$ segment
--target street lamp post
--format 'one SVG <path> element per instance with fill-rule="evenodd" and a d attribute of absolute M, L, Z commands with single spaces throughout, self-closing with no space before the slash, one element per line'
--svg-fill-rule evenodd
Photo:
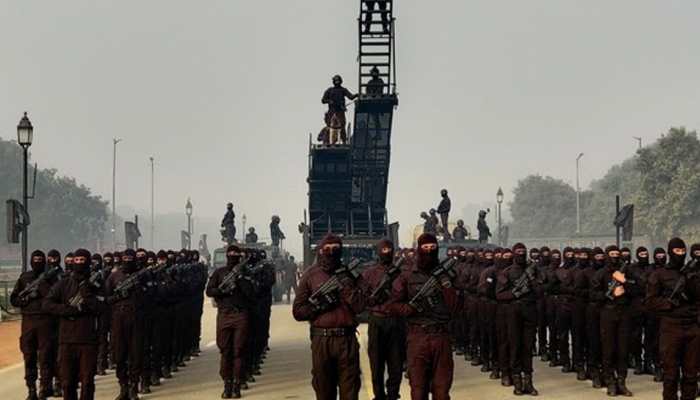
<path fill-rule="evenodd" d="M 641 149 L 642 147 L 642 139 L 641 137 L 633 136 L 633 140 L 634 138 L 638 143 L 638 149 Z"/>
<path fill-rule="evenodd" d="M 503 246 L 502 239 L 502 226 L 501 207 L 501 203 L 502 205 L 504 195 L 501 187 L 499 187 L 499 188 L 496 195 L 497 196 L 498 212 L 498 240 L 499 246 Z"/>
<path fill-rule="evenodd" d="M 584 153 L 580 153 L 576 159 L 576 227 L 577 225 L 576 231 L 577 235 L 581 233 L 580 208 L 580 184 L 579 182 L 580 178 L 579 173 L 580 169 L 579 167 L 580 159 L 583 157 Z"/>
<path fill-rule="evenodd" d="M 123 140 L 121 139 L 113 138 L 113 156 L 112 197 L 112 224 L 113 246 L 113 251 L 116 251 L 117 245 L 116 217 L 116 166 L 117 144 Z"/>
<path fill-rule="evenodd" d="M 155 240 L 154 209 L 154 157 L 152 156 L 149 158 L 151 166 L 151 249 L 155 248 L 154 244 Z"/>
<path fill-rule="evenodd" d="M 17 127 L 17 135 L 18 143 L 23 149 L 23 205 L 26 213 L 28 214 L 28 149 L 31 145 L 33 140 L 33 127 L 30 120 L 28 119 L 27 112 L 25 112 Z M 27 271 L 28 261 L 28 226 L 24 224 L 22 232 L 22 242 L 21 246 L 22 268 L 23 272 Z"/>
<path fill-rule="evenodd" d="M 188 220 L 188 245 L 187 243 L 188 250 L 191 249 L 191 219 L 193 208 L 193 207 L 189 197 L 188 199 L 185 208 L 186 213 Z"/>
<path fill-rule="evenodd" d="M 243 214 L 242 217 L 242 229 L 241 236 L 245 241 L 246 230 L 246 226 L 247 218 L 245 214 Z"/>

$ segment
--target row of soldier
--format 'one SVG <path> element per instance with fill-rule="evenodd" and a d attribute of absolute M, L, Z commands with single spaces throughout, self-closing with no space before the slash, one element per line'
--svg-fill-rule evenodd
<path fill-rule="evenodd" d="M 646 248 L 636 249 L 637 260 L 633 264 L 628 250 L 615 247 L 551 250 L 544 248 L 528 251 L 521 243 L 508 248 L 470 250 L 460 247 L 449 248 L 449 257 L 438 260 L 438 240 L 431 234 L 420 235 L 416 248 L 395 252 L 392 242 L 383 239 L 378 246 L 378 262 L 359 275 L 357 263 L 341 264 L 342 240 L 330 234 L 319 244 L 316 264 L 305 272 L 299 284 L 292 312 L 296 320 L 310 322 L 313 383 L 317 399 L 354 399 L 360 388 L 359 347 L 355 336 L 358 313 L 369 310 L 368 349 L 375 400 L 398 400 L 403 369 L 407 369 L 412 399 L 448 399 L 453 377 L 453 349 L 506 386 L 512 386 L 515 395 L 539 395 L 533 381 L 533 356 L 538 355 L 566 373 L 575 373 L 579 380 L 591 379 L 593 387 L 606 387 L 609 396 L 633 396 L 625 381 L 631 364 L 636 374 L 650 373 L 663 382 L 663 399 L 680 399 L 693 400 L 697 393 L 697 369 L 700 362 L 700 329 L 697 306 L 700 299 L 700 281 L 696 264 L 700 256 L 700 245 L 691 246 L 691 261 L 686 264 L 686 245 L 676 237 L 668 243 L 668 252 L 656 248 L 653 262 L 649 262 Z"/>
<path fill-rule="evenodd" d="M 22 330 L 20 346 L 24 359 L 28 400 L 62 397 L 69 399 L 79 399 L 93 399 L 95 390 L 94 375 L 105 375 L 108 369 L 114 369 L 120 385 L 118 400 L 135 400 L 139 393 L 150 393 L 152 386 L 159 386 L 163 379 L 169 379 L 193 357 L 198 356 L 205 286 L 207 281 L 207 266 L 199 262 L 198 251 L 161 251 L 157 254 L 142 249 L 92 255 L 84 248 L 65 257 L 65 271 L 61 266 L 61 255 L 54 249 L 45 256 L 39 249 L 31 254 L 31 270 L 21 274 L 11 296 L 11 303 L 22 311 Z M 246 371 L 247 380 L 252 380 L 262 351 L 260 343 L 255 342 L 256 354 L 250 349 L 250 369 Z M 260 337 L 266 327 L 256 326 L 250 330 Z"/>

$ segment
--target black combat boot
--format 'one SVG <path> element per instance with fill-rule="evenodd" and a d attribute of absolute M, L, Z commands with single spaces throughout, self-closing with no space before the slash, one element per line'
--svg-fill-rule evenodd
<path fill-rule="evenodd" d="M 606 377 L 607 385 L 607 395 L 613 397 L 617 396 L 618 393 L 617 388 L 617 383 L 615 378 L 613 377 Z"/>
<path fill-rule="evenodd" d="M 662 368 L 658 365 L 656 365 L 655 370 L 654 378 L 654 382 L 663 382 L 663 373 Z"/>
<path fill-rule="evenodd" d="M 53 385 L 53 391 L 54 397 L 63 397 L 63 393 L 60 381 L 57 379 L 55 379 Z"/>
<path fill-rule="evenodd" d="M 501 382 L 502 386 L 508 387 L 512 387 L 513 385 L 513 380 L 511 375 L 510 374 L 506 375 L 507 374 L 502 374 L 501 378 Z"/>
<path fill-rule="evenodd" d="M 133 382 L 129 384 L 128 399 L 129 400 L 139 400 L 138 391 L 138 384 L 137 382 Z"/>
<path fill-rule="evenodd" d="M 491 365 L 489 361 L 487 361 L 489 360 L 485 361 L 480 370 L 482 372 L 489 372 L 493 369 L 491 369 Z"/>
<path fill-rule="evenodd" d="M 235 399 L 241 398 L 241 385 L 238 383 L 234 383 L 233 388 L 233 398 L 237 398 Z"/>
<path fill-rule="evenodd" d="M 520 396 L 524 394 L 523 387 L 523 383 L 521 375 L 518 373 L 519 374 L 514 374 L 512 377 L 513 385 L 514 387 L 513 394 L 517 396 Z"/>
<path fill-rule="evenodd" d="M 618 394 L 629 397 L 633 396 L 632 392 L 626 387 L 626 379 L 623 377 L 617 379 L 617 388 Z"/>
<path fill-rule="evenodd" d="M 233 397 L 233 381 L 231 380 L 226 380 L 224 383 L 224 389 L 221 396 L 222 399 L 229 399 Z"/>
<path fill-rule="evenodd" d="M 495 380 L 500 378 L 500 371 L 497 369 L 493 369 L 491 372 L 490 376 L 489 374 L 489 379 Z"/>
<path fill-rule="evenodd" d="M 643 375 L 644 373 L 644 364 L 641 359 L 642 358 L 636 358 L 635 361 L 634 375 Z"/>
<path fill-rule="evenodd" d="M 647 359 L 647 360 L 644 361 L 644 374 L 651 375 L 653 376 L 655 373 L 654 367 L 651 361 Z"/>
<path fill-rule="evenodd" d="M 585 381 L 587 378 L 587 374 L 585 368 L 582 366 L 580 366 L 576 368 L 577 374 L 577 380 L 580 381 Z"/>
<path fill-rule="evenodd" d="M 526 374 L 524 375 L 523 388 L 523 392 L 527 394 L 529 394 L 533 396 L 538 396 L 539 392 L 536 389 L 533 384 L 532 375 L 530 374 Z"/>
<path fill-rule="evenodd" d="M 477 355 L 474 355 L 470 364 L 473 366 L 477 366 L 482 365 L 482 361 L 480 357 Z"/>
<path fill-rule="evenodd" d="M 172 379 L 173 377 L 169 366 L 165 366 L 162 370 L 162 374 L 163 378 L 168 379 Z"/>
<path fill-rule="evenodd" d="M 151 393 L 150 384 L 150 378 L 148 377 L 142 379 L 140 388 L 139 393 L 145 394 L 149 394 Z"/>
<path fill-rule="evenodd" d="M 159 386 L 161 385 L 160 380 L 160 378 L 157 372 L 153 372 L 150 379 L 151 386 Z"/>
<path fill-rule="evenodd" d="M 118 396 L 117 396 L 115 400 L 129 400 L 129 393 L 128 386 L 125 384 L 120 384 L 120 392 Z"/>
<path fill-rule="evenodd" d="M 561 364 L 563 364 L 561 371 L 563 373 L 570 373 L 574 372 L 570 362 L 566 361 L 565 361 Z"/>
<path fill-rule="evenodd" d="M 592 385 L 593 388 L 602 388 L 603 384 L 601 378 L 600 371 L 597 369 L 593 369 L 595 370 L 591 371 Z"/>
<path fill-rule="evenodd" d="M 26 399 L 27 400 L 38 400 L 38 398 L 36 386 L 35 384 L 27 384 L 27 387 L 28 395 Z"/>

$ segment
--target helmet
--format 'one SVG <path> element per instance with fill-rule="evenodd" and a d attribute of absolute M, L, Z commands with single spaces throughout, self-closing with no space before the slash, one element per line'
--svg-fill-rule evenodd
<path fill-rule="evenodd" d="M 335 75 L 334 77 L 333 75 L 332 82 L 335 84 L 337 81 L 339 85 L 343 83 L 343 80 L 341 76 L 339 75 Z"/>
<path fill-rule="evenodd" d="M 232 209 L 233 207 L 233 203 L 229 202 L 228 204 L 227 202 L 227 207 L 228 209 Z"/>

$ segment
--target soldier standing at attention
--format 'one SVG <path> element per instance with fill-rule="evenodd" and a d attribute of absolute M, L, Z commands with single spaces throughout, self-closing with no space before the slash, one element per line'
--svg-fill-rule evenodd
<path fill-rule="evenodd" d="M 324 93 L 322 99 L 322 104 L 328 104 L 328 110 L 325 116 L 326 126 L 331 127 L 331 121 L 334 116 L 337 120 L 337 124 L 341 127 L 341 140 L 345 143 L 347 138 L 346 127 L 346 116 L 345 114 L 347 110 L 345 103 L 345 98 L 352 100 L 356 99 L 358 94 L 353 94 L 346 88 L 342 86 L 343 81 L 341 75 L 335 75 L 332 79 L 333 86 L 327 89 Z"/>
<path fill-rule="evenodd" d="M 231 245 L 235 240 L 236 229 L 235 226 L 235 214 L 233 210 L 233 204 L 228 202 L 227 206 L 227 210 L 223 219 L 222 218 L 221 226 L 225 231 L 225 235 L 224 237 L 228 245 Z"/>
<path fill-rule="evenodd" d="M 298 321 L 309 321 L 310 327 L 312 358 L 312 384 L 318 400 L 335 400 L 339 394 L 339 400 L 357 400 L 361 384 L 360 375 L 359 344 L 355 334 L 358 324 L 355 316 L 365 308 L 365 297 L 363 291 L 355 281 L 346 277 L 341 278 L 341 289 L 333 292 L 318 301 L 311 301 L 311 296 L 341 268 L 342 240 L 333 234 L 329 234 L 319 244 L 317 262 L 306 270 L 299 283 L 293 306 L 293 316 Z"/>
<path fill-rule="evenodd" d="M 448 195 L 448 191 L 445 189 L 441 189 L 441 196 L 442 198 L 439 204 L 437 209 L 437 213 L 439 214 L 443 230 L 443 233 L 445 240 L 449 240 L 450 236 L 448 225 L 449 213 L 451 209 L 451 201 Z"/>

